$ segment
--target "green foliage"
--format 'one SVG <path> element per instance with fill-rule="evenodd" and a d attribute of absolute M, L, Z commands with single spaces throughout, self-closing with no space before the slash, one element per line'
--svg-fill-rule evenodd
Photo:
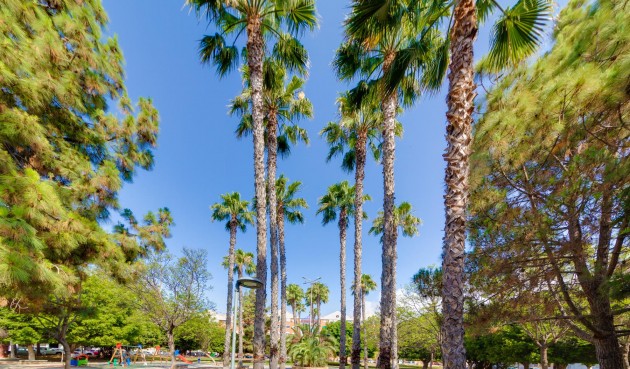
<path fill-rule="evenodd" d="M 603 318 L 612 328 L 611 315 L 619 315 L 614 319 L 623 319 L 623 303 L 618 276 L 627 273 L 627 253 L 622 245 L 627 243 L 629 213 L 627 189 L 630 183 L 630 164 L 626 147 L 630 131 L 625 123 L 630 117 L 628 85 L 630 78 L 630 39 L 627 32 L 630 16 L 621 2 L 594 2 L 572 1 L 561 12 L 555 32 L 556 41 L 551 51 L 529 66 L 523 66 L 501 79 L 489 93 L 484 108 L 486 112 L 476 125 L 471 169 L 471 256 L 472 284 L 498 301 L 512 301 L 519 298 L 527 304 L 532 291 L 546 291 L 553 311 L 544 311 L 548 318 L 558 315 L 573 317 L 564 321 L 583 337 L 598 335 L 592 323 Z M 593 318 L 601 311 L 596 303 L 612 306 L 611 312 Z"/>
<path fill-rule="evenodd" d="M 583 363 L 585 365 L 591 366 L 597 364 L 597 359 L 595 353 L 595 347 L 590 343 L 575 337 L 569 337 L 550 346 L 549 353 L 549 361 L 557 365 L 560 364 Z"/>
<path fill-rule="evenodd" d="M 343 181 L 330 186 L 329 187 L 327 193 L 318 199 L 319 207 L 316 214 L 322 214 L 322 224 L 326 225 L 331 222 L 336 220 L 338 216 L 341 218 L 343 214 L 346 228 L 349 224 L 346 220 L 354 214 L 354 186 L 349 185 L 348 181 Z M 365 200 L 369 199 L 369 195 L 365 195 Z"/>
<path fill-rule="evenodd" d="M 225 328 L 215 321 L 208 312 L 201 312 L 180 326 L 175 331 L 175 339 L 176 347 L 181 350 L 200 350 L 208 352 L 222 352 L 223 348 L 225 333 Z"/>
<path fill-rule="evenodd" d="M 182 257 L 174 260 L 171 255 L 164 253 L 155 256 L 147 262 L 146 269 L 139 274 L 136 289 L 136 293 L 141 311 L 145 314 L 146 318 L 155 324 L 167 335 L 171 335 L 174 329 L 192 319 L 207 309 L 209 305 L 204 295 L 208 287 L 208 280 L 212 277 L 206 268 L 206 252 L 202 250 L 196 250 L 184 249 Z"/>
<path fill-rule="evenodd" d="M 31 314 L 19 313 L 16 312 L 9 307 L 0 307 L 0 327 L 7 333 L 6 336 L 2 337 L 2 342 L 6 343 L 11 342 L 22 345 L 33 344 L 41 341 L 44 336 L 44 333 L 37 321 L 35 316 Z"/>
<path fill-rule="evenodd" d="M 57 296 L 69 292 L 62 286 L 79 282 L 81 270 L 92 264 L 101 264 L 115 271 L 137 256 L 145 253 L 141 245 L 108 235 L 97 222 L 109 218 L 110 213 L 118 208 L 117 193 L 125 181 L 130 181 L 138 168 L 149 169 L 153 166 L 152 149 L 157 142 L 158 114 L 149 99 L 140 99 L 136 107 L 128 98 L 124 84 L 123 57 L 116 39 L 102 34 L 108 19 L 99 1 L 28 2 L 10 0 L 4 1 L 0 13 L 0 31 L 4 38 L 0 45 L 0 81 L 4 87 L 0 96 L 0 283 L 5 296 L 18 292 L 29 297 L 39 297 L 54 289 Z M 163 246 L 155 243 L 150 246 L 158 249 Z"/>
<path fill-rule="evenodd" d="M 325 325 L 322 329 L 321 334 L 325 336 L 329 336 L 333 338 L 338 342 L 341 336 L 341 321 L 336 321 L 334 322 L 330 322 Z M 353 326 L 351 322 L 346 322 L 346 335 L 347 339 L 346 350 L 346 354 L 349 354 L 352 346 L 352 338 Z M 339 350 L 337 346 L 336 353 L 339 354 Z"/>
<path fill-rule="evenodd" d="M 406 202 L 402 202 L 399 206 L 394 208 L 394 224 L 402 231 L 402 235 L 408 237 L 413 237 L 419 234 L 418 226 L 423 222 L 420 219 L 412 214 L 412 207 L 410 203 Z M 384 230 L 384 216 L 382 210 L 378 212 L 377 217 L 373 220 L 373 224 L 369 231 L 369 234 L 378 235 L 382 235 Z"/>
<path fill-rule="evenodd" d="M 525 333 L 516 326 L 506 326 L 491 333 L 478 336 L 465 336 L 465 343 L 467 359 L 475 362 L 497 364 L 511 364 L 515 362 L 537 362 L 537 349 L 533 342 Z"/>
<path fill-rule="evenodd" d="M 241 200 L 239 192 L 234 192 L 221 195 L 222 202 L 214 204 L 210 207 L 212 211 L 212 221 L 226 221 L 225 229 L 229 231 L 232 226 L 233 226 L 245 232 L 248 224 L 253 224 L 254 213 L 249 208 L 249 201 Z"/>
<path fill-rule="evenodd" d="M 255 23 L 260 29 L 260 33 L 268 39 L 276 38 L 276 45 L 272 48 L 274 56 L 290 70 L 305 73 L 306 61 L 302 46 L 295 36 L 307 29 L 313 30 L 317 23 L 315 5 L 314 0 L 281 1 L 265 0 L 252 2 L 247 0 L 224 1 L 204 0 L 187 0 L 186 2 L 199 16 L 203 16 L 216 25 L 217 33 L 204 36 L 200 42 L 199 49 L 200 57 L 203 63 L 214 64 L 219 75 L 223 76 L 236 68 L 240 55 L 246 56 L 245 49 L 241 54 L 235 44 L 240 35 L 250 33 L 246 31 L 248 25 Z M 234 42 L 227 42 L 225 36 L 234 36 Z"/>
<path fill-rule="evenodd" d="M 310 330 L 307 329 L 302 331 L 300 340 L 296 343 L 292 344 L 288 352 L 289 356 L 294 363 L 299 366 L 310 367 L 320 367 L 327 366 L 327 359 L 335 353 L 338 343 L 332 336 L 328 336 L 319 331 L 319 327 L 315 326 Z"/>

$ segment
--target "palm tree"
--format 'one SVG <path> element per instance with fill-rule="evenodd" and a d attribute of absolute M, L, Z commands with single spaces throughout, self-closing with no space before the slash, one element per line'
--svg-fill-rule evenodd
<path fill-rule="evenodd" d="M 473 46 L 478 26 L 478 17 L 484 21 L 493 10 L 499 9 L 503 14 L 494 25 L 490 56 L 484 63 L 487 70 L 495 71 L 521 62 L 534 52 L 542 40 L 542 27 L 549 14 L 550 0 L 520 0 L 511 8 L 502 8 L 496 0 L 465 0 L 453 2 L 434 1 L 418 13 L 407 10 L 405 1 L 364 0 L 355 2 L 347 27 L 350 33 L 369 39 L 390 25 L 401 24 L 396 18 L 402 8 L 423 22 L 424 31 L 418 33 L 420 41 L 443 23 L 448 22 L 447 41 L 437 48 L 421 79 L 429 87 L 438 88 L 443 78 L 446 64 L 449 70 L 449 89 L 447 97 L 447 149 L 444 157 L 447 162 L 445 179 L 447 187 L 445 198 L 446 218 L 443 267 L 444 273 L 443 309 L 445 318 L 443 351 L 444 365 L 450 369 L 464 369 L 466 365 L 463 337 L 463 301 L 465 234 L 466 225 L 465 210 L 467 206 L 470 145 L 471 141 L 475 91 L 473 60 Z M 426 48 L 421 41 L 415 51 L 399 54 L 386 78 L 386 91 L 393 91 L 404 78 L 406 68 L 427 59 L 421 55 Z"/>
<path fill-rule="evenodd" d="M 257 227 L 257 277 L 266 282 L 266 219 L 265 208 L 267 201 L 264 173 L 264 117 L 263 94 L 263 61 L 266 47 L 265 42 L 276 35 L 276 43 L 273 48 L 274 55 L 291 68 L 299 70 L 304 64 L 304 56 L 295 50 L 304 50 L 296 39 L 281 32 L 281 24 L 286 25 L 286 29 L 294 34 L 298 34 L 306 28 L 313 29 L 317 24 L 314 0 L 275 1 L 271 0 L 232 0 L 228 1 L 206 0 L 187 0 L 188 4 L 199 14 L 203 14 L 210 22 L 215 24 L 220 32 L 202 37 L 200 44 L 200 53 L 202 62 L 215 64 L 220 75 L 224 75 L 235 68 L 239 59 L 239 51 L 234 43 L 226 43 L 225 36 L 234 34 L 236 39 L 245 31 L 247 40 L 245 50 L 249 74 L 249 84 L 251 88 L 253 141 L 254 147 L 254 167 Z M 263 369 L 265 340 L 264 323 L 264 310 L 266 298 L 266 288 L 256 289 L 256 308 L 254 330 L 254 369 Z"/>
<path fill-rule="evenodd" d="M 356 284 L 353 284 L 353 294 L 359 293 L 360 297 L 359 298 L 361 302 L 361 315 L 362 323 L 364 323 L 367 317 L 366 314 L 366 303 L 365 298 L 370 292 L 375 290 L 377 286 L 376 282 L 372 278 L 369 274 L 363 274 L 361 277 L 359 288 L 355 288 Z M 364 369 L 368 368 L 367 332 L 366 328 L 364 324 L 362 324 L 364 329 L 363 335 L 364 337 Z"/>
<path fill-rule="evenodd" d="M 308 208 L 308 204 L 304 198 L 296 197 L 301 187 L 301 182 L 297 181 L 290 184 L 286 177 L 280 175 L 276 182 L 277 206 L 278 241 L 280 258 L 280 274 L 281 278 L 280 291 L 281 308 L 280 317 L 280 368 L 284 369 L 287 355 L 286 336 L 286 322 L 287 288 L 286 261 L 286 256 L 284 236 L 284 230 L 285 218 L 290 224 L 304 223 L 304 216 L 300 209 Z M 294 304 L 294 319 L 295 317 L 295 311 L 298 306 Z"/>
<path fill-rule="evenodd" d="M 320 321 L 321 315 L 321 303 L 327 303 L 329 298 L 329 288 L 321 282 L 314 282 L 307 290 L 305 295 L 305 299 L 306 305 L 311 307 L 311 318 L 314 312 L 314 307 L 310 300 L 312 298 L 315 306 L 316 306 L 317 317 L 316 322 L 316 327 L 321 327 Z"/>
<path fill-rule="evenodd" d="M 256 270 L 255 264 L 253 262 L 254 258 L 254 254 L 250 252 L 247 252 L 241 249 L 236 249 L 234 257 L 234 271 L 237 272 L 238 279 L 241 279 L 246 272 L 249 275 L 253 275 Z M 243 292 L 239 288 L 239 297 L 238 295 L 239 302 L 238 307 L 239 305 L 239 326 L 238 330 L 239 334 L 239 351 L 238 355 L 239 359 L 239 367 L 242 367 L 243 349 L 243 334 L 244 330 L 243 323 Z M 223 266 L 228 269 L 229 266 L 229 256 L 225 256 L 223 262 Z"/>
<path fill-rule="evenodd" d="M 345 181 L 329 186 L 327 193 L 319 199 L 319 208 L 316 213 L 323 215 L 322 224 L 325 225 L 337 219 L 338 213 L 338 223 L 340 243 L 340 289 L 341 293 L 340 304 L 341 315 L 340 319 L 342 328 L 340 331 L 340 369 L 344 369 L 346 362 L 346 331 L 344 327 L 346 326 L 346 232 L 348 225 L 348 219 L 354 212 L 354 186 L 351 187 L 347 181 Z"/>
<path fill-rule="evenodd" d="M 421 220 L 412 214 L 412 206 L 408 202 L 404 202 L 394 209 L 394 215 L 393 219 L 395 228 L 400 228 L 403 236 L 408 237 L 412 237 L 418 234 L 418 227 L 421 223 Z M 381 234 L 381 242 L 383 242 L 384 228 L 384 215 L 382 211 L 380 211 L 374 220 L 373 225 L 369 231 L 370 234 Z M 398 358 L 397 353 L 398 340 L 397 329 L 397 325 L 392 326 L 392 356 L 393 366 L 397 367 Z"/>
<path fill-rule="evenodd" d="M 419 17 L 424 3 L 403 0 L 381 2 L 378 7 L 382 8 L 384 3 L 390 4 L 390 11 L 377 17 L 362 19 L 362 7 L 365 1 L 355 1 L 350 16 L 347 21 L 346 34 L 347 40 L 338 50 L 334 63 L 338 76 L 342 79 L 365 78 L 353 92 L 360 102 L 362 96 L 377 97 L 380 101 L 383 118 L 382 132 L 383 138 L 382 157 L 384 198 L 383 202 L 385 231 L 382 244 L 381 313 L 379 364 L 382 368 L 396 367 L 395 329 L 396 325 L 396 270 L 397 252 L 396 247 L 397 235 L 393 221 L 394 205 L 394 168 L 396 117 L 400 104 L 408 106 L 412 104 L 423 89 L 432 89 L 431 79 L 416 80 L 415 76 L 420 73 L 432 74 L 436 63 L 432 57 L 435 50 L 440 48 L 444 43 L 438 31 L 426 29 L 426 20 Z M 360 361 L 355 358 L 352 369 L 359 369 Z M 394 78 L 399 78 L 394 86 L 389 84 Z M 361 22 L 361 27 L 356 26 L 356 22 Z"/>
<path fill-rule="evenodd" d="M 294 323 L 294 327 L 298 327 L 300 324 L 300 322 L 298 314 L 302 307 L 304 306 L 303 301 L 305 297 L 305 294 L 303 290 L 299 285 L 295 284 L 288 284 L 286 292 L 286 300 L 287 304 L 291 306 L 293 315 Z"/>
<path fill-rule="evenodd" d="M 347 171 L 355 170 L 354 217 L 354 279 L 353 286 L 359 285 L 362 273 L 362 224 L 364 219 L 363 215 L 363 184 L 365 176 L 365 166 L 368 146 L 377 161 L 380 157 L 380 148 L 377 142 L 382 118 L 377 108 L 377 104 L 364 103 L 358 108 L 351 103 L 351 97 L 348 92 L 338 98 L 339 114 L 339 122 L 329 122 L 319 134 L 325 137 L 330 147 L 327 161 L 338 155 L 343 155 L 342 168 Z M 353 289 L 354 300 L 353 309 L 353 344 L 351 354 L 351 363 L 360 363 L 360 322 L 361 315 L 360 310 L 361 302 L 359 294 Z M 345 331 L 341 334 L 345 336 Z"/>
<path fill-rule="evenodd" d="M 282 366 L 286 357 L 286 350 L 278 347 L 284 329 L 280 324 L 278 308 L 278 238 L 276 184 L 277 154 L 285 155 L 290 151 L 289 144 L 301 140 L 308 144 L 308 137 L 305 131 L 296 124 L 302 118 L 312 118 L 313 110 L 310 100 L 306 99 L 302 89 L 305 81 L 301 78 L 294 76 L 287 82 L 287 73 L 281 62 L 268 58 L 264 68 L 263 98 L 265 115 L 266 129 L 265 133 L 267 154 L 267 189 L 269 208 L 270 225 L 271 273 L 271 306 L 270 365 L 277 366 L 279 361 Z M 251 88 L 246 88 L 244 92 L 232 101 L 231 112 L 239 114 L 242 118 L 237 131 L 239 137 L 246 135 L 251 131 L 251 115 L 247 113 L 251 98 Z"/>
<path fill-rule="evenodd" d="M 229 249 L 227 258 L 228 280 L 228 289 L 226 313 L 226 330 L 224 342 L 223 363 L 226 367 L 229 363 L 229 357 L 231 317 L 233 293 L 233 275 L 235 267 L 235 249 L 237 228 L 244 232 L 247 224 L 253 224 L 253 213 L 248 209 L 249 205 L 249 201 L 241 200 L 239 192 L 227 193 L 221 196 L 222 202 L 213 204 L 211 207 L 213 221 L 226 221 L 226 228 L 230 233 L 230 238 Z"/>

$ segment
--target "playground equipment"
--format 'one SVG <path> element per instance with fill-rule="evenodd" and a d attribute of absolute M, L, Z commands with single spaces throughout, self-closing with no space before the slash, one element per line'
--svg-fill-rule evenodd
<path fill-rule="evenodd" d="M 110 360 L 109 359 L 109 364 L 115 366 L 119 365 L 123 365 L 124 367 L 125 362 L 123 349 L 121 343 L 117 343 L 114 351 Z"/>
<path fill-rule="evenodd" d="M 180 354 L 176 357 L 183 362 L 188 364 L 192 364 L 192 361 L 190 361 L 184 356 Z"/>
<path fill-rule="evenodd" d="M 147 366 L 146 355 L 144 351 L 142 349 L 142 345 L 138 345 L 136 348 L 136 350 L 133 361 L 134 365 L 136 362 L 137 364 L 138 358 L 142 358 L 142 363 L 143 361 L 144 366 Z"/>
<path fill-rule="evenodd" d="M 160 363 L 161 365 L 163 358 L 161 354 L 161 348 L 158 344 L 156 347 L 155 345 L 155 352 L 153 356 L 152 357 L 152 361 L 155 361 L 157 356 Z M 167 362 L 169 361 L 165 358 L 163 359 Z"/>

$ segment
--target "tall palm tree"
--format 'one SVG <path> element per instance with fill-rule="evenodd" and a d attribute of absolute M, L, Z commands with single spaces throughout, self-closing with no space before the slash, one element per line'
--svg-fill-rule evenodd
<path fill-rule="evenodd" d="M 227 257 L 228 281 L 228 288 L 226 314 L 226 330 L 224 342 L 223 365 L 227 366 L 229 362 L 230 333 L 232 304 L 233 294 L 233 277 L 235 266 L 235 254 L 236 234 L 238 229 L 245 233 L 247 224 L 253 224 L 253 214 L 249 209 L 249 201 L 241 200 L 239 192 L 237 192 L 221 195 L 222 201 L 211 206 L 213 221 L 226 221 L 226 228 L 230 233 L 230 238 L 229 249 Z"/>
<path fill-rule="evenodd" d="M 274 367 L 278 366 L 282 350 L 279 346 L 283 329 L 280 325 L 280 320 L 278 308 L 278 238 L 276 184 L 277 158 L 279 152 L 282 156 L 290 151 L 289 143 L 295 144 L 299 139 L 308 143 L 308 137 L 305 131 L 296 124 L 301 118 L 312 118 L 313 110 L 310 100 L 306 98 L 303 91 L 304 79 L 294 76 L 289 80 L 286 71 L 281 62 L 267 57 L 264 69 L 263 98 L 263 104 L 265 115 L 265 131 L 267 155 L 267 189 L 269 209 L 271 261 L 270 262 L 271 278 L 271 319 L 270 342 L 270 365 Z M 251 88 L 247 87 L 243 93 L 232 101 L 231 112 L 239 114 L 242 118 L 237 131 L 239 137 L 248 134 L 251 129 L 251 115 L 248 108 L 251 100 Z"/>
<path fill-rule="evenodd" d="M 290 307 L 291 305 L 294 322 L 294 327 L 298 327 L 300 324 L 298 313 L 304 305 L 303 301 L 305 297 L 305 294 L 303 290 L 299 285 L 295 284 L 288 284 L 286 292 L 286 302 Z"/>
<path fill-rule="evenodd" d="M 359 288 L 355 288 L 356 285 L 353 284 L 353 294 L 356 294 L 358 292 L 361 303 L 361 316 L 362 322 L 363 324 L 367 317 L 366 314 L 366 301 L 365 299 L 368 294 L 376 289 L 377 285 L 370 275 L 364 273 L 361 277 Z M 367 328 L 362 324 L 364 330 L 363 334 L 364 340 L 363 344 L 364 350 L 364 369 L 368 368 L 367 332 Z"/>
<path fill-rule="evenodd" d="M 316 327 L 321 328 L 321 303 L 327 303 L 329 298 L 329 288 L 324 284 L 320 282 L 314 282 L 307 290 L 305 294 L 305 299 L 306 305 L 311 307 L 311 317 L 316 311 Z M 311 304 L 310 300 L 312 297 L 313 303 Z M 314 311 L 315 305 L 316 307 Z"/>
<path fill-rule="evenodd" d="M 234 35 L 237 39 L 244 31 L 246 35 L 245 53 L 249 74 L 249 84 L 251 88 L 252 123 L 254 152 L 254 178 L 256 203 L 257 235 L 257 276 L 265 283 L 267 274 L 266 249 L 266 219 L 265 208 L 267 201 L 264 173 L 264 117 L 263 94 L 263 69 L 266 41 L 275 36 L 276 42 L 272 52 L 289 67 L 299 70 L 304 64 L 304 55 L 295 51 L 304 49 L 296 39 L 280 31 L 283 24 L 290 33 L 297 34 L 307 28 L 312 30 L 317 24 L 314 0 L 279 1 L 275 0 L 232 0 L 228 1 L 208 0 L 187 0 L 188 4 L 199 14 L 203 14 L 210 22 L 215 24 L 219 31 L 213 35 L 204 36 L 200 43 L 200 53 L 202 62 L 215 64 L 219 74 L 224 75 L 235 68 L 239 59 L 239 51 L 234 43 L 226 43 L 225 36 Z M 256 308 L 254 328 L 254 369 L 263 369 L 265 348 L 264 311 L 267 287 L 256 289 Z"/>
<path fill-rule="evenodd" d="M 346 24 L 346 41 L 338 50 L 334 63 L 338 76 L 342 79 L 365 78 L 354 91 L 357 96 L 374 96 L 380 100 L 383 119 L 382 129 L 383 143 L 382 151 L 383 181 L 384 236 L 382 246 L 381 305 L 381 317 L 379 355 L 379 366 L 383 368 L 396 367 L 395 331 L 396 327 L 396 289 L 397 235 L 393 221 L 394 205 L 394 169 L 396 116 L 400 105 L 411 105 L 423 89 L 433 89 L 429 79 L 416 80 L 415 76 L 420 73 L 432 74 L 434 69 L 433 51 L 441 47 L 444 42 L 438 31 L 426 28 L 426 20 L 419 16 L 425 3 L 403 0 L 379 1 L 381 9 L 384 3 L 390 4 L 390 12 L 373 18 L 362 19 L 361 11 L 364 1 L 355 1 Z M 359 369 L 360 361 L 355 359 L 352 369 Z M 400 78 L 394 86 L 388 83 L 395 77 Z M 357 22 L 363 23 L 360 27 L 355 26 Z"/>
<path fill-rule="evenodd" d="M 342 328 L 340 331 L 340 369 L 344 369 L 346 362 L 346 331 L 344 327 L 346 326 L 346 233 L 348 225 L 348 219 L 354 212 L 354 194 L 355 188 L 350 186 L 347 180 L 329 187 L 327 193 L 319 199 L 319 207 L 316 214 L 322 214 L 322 224 L 325 225 L 338 219 L 337 225 L 339 229 L 340 249 L 340 289 L 341 293 L 340 302 L 341 308 L 340 319 Z"/>
<path fill-rule="evenodd" d="M 420 40 L 444 23 L 448 23 L 447 42 L 436 48 L 421 80 L 428 86 L 438 89 L 443 78 L 446 64 L 448 67 L 449 89 L 447 97 L 447 148 L 444 157 L 447 162 L 445 179 L 446 183 L 445 205 L 446 217 L 443 266 L 444 290 L 443 306 L 444 316 L 443 334 L 445 338 L 443 345 L 444 366 L 450 369 L 464 369 L 466 365 L 463 337 L 463 300 L 465 235 L 466 223 L 465 213 L 467 205 L 468 191 L 469 159 L 475 94 L 473 46 L 478 27 L 478 18 L 483 21 L 493 11 L 497 9 L 503 13 L 494 26 L 491 39 L 491 51 L 485 63 L 486 70 L 495 71 L 521 62 L 534 52 L 541 41 L 543 26 L 549 14 L 550 0 L 520 0 L 512 7 L 504 8 L 495 0 L 466 0 L 447 2 L 435 0 L 419 12 L 408 11 L 424 23 L 424 30 L 417 35 Z M 406 1 L 363 0 L 354 2 L 353 14 L 348 21 L 347 30 L 368 40 L 388 25 L 400 23 L 395 20 L 400 9 L 405 9 Z M 409 53 L 401 53 L 386 77 L 386 91 L 393 91 L 404 78 L 406 68 L 426 58 L 410 49 Z M 427 50 L 421 41 L 415 51 Z"/>
<path fill-rule="evenodd" d="M 234 271 L 237 273 L 238 279 L 241 279 L 245 273 L 252 276 L 256 270 L 255 264 L 253 262 L 254 258 L 254 254 L 250 252 L 247 252 L 241 249 L 236 249 L 234 257 Z M 242 367 L 243 351 L 243 334 L 244 330 L 243 323 L 243 292 L 240 288 L 238 297 L 239 301 L 238 307 L 239 321 L 238 335 L 239 333 L 239 350 L 238 354 L 239 362 L 239 367 Z M 228 269 L 229 266 L 229 256 L 225 256 L 223 262 L 223 266 Z"/>
<path fill-rule="evenodd" d="M 309 208 L 305 199 L 297 196 L 301 186 L 301 182 L 297 181 L 292 183 L 284 176 L 280 175 L 276 182 L 277 206 L 278 241 L 280 258 L 280 292 L 281 307 L 280 318 L 280 368 L 284 369 L 287 355 L 286 336 L 286 322 L 287 289 L 286 260 L 286 256 L 284 230 L 285 218 L 290 224 L 304 223 L 304 217 L 301 209 Z M 295 308 L 300 306 L 293 305 L 295 315 Z"/>
<path fill-rule="evenodd" d="M 399 206 L 394 208 L 394 213 L 393 220 L 395 228 L 400 228 L 403 236 L 408 237 L 412 237 L 418 234 L 418 227 L 421 223 L 421 220 L 412 214 L 412 206 L 407 202 L 403 202 Z M 381 234 L 381 242 L 383 242 L 384 228 L 384 214 L 381 210 L 374 220 L 373 225 L 369 231 L 370 234 Z M 397 325 L 392 326 L 392 357 L 393 367 L 397 367 L 398 362 L 397 349 L 398 344 Z"/>
<path fill-rule="evenodd" d="M 338 98 L 337 103 L 339 107 L 339 122 L 329 122 L 320 133 L 326 140 L 330 147 L 327 158 L 329 162 L 334 156 L 343 155 L 342 168 L 347 171 L 355 170 L 354 217 L 354 279 L 353 286 L 359 285 L 362 273 L 362 224 L 364 219 L 363 215 L 363 184 L 365 177 L 365 166 L 368 146 L 377 161 L 380 157 L 380 146 L 377 142 L 382 118 L 376 103 L 367 100 L 358 108 L 351 103 L 352 97 L 347 92 Z M 360 321 L 361 316 L 360 309 L 361 300 L 357 291 L 353 288 L 354 303 L 353 307 L 353 344 L 351 354 L 351 363 L 360 363 Z M 345 336 L 345 332 L 341 333 Z"/>

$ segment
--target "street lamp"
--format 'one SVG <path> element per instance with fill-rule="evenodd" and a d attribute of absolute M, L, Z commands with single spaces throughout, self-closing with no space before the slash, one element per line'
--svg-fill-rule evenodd
<path fill-rule="evenodd" d="M 312 298 L 312 294 L 313 290 L 311 287 L 310 292 L 310 305 L 309 324 L 309 329 L 312 330 L 313 309 Z M 302 284 L 308 284 L 312 287 L 313 284 L 318 281 L 321 280 L 321 276 L 313 280 L 308 280 L 307 278 L 303 277 L 302 278 L 306 281 Z"/>
<path fill-rule="evenodd" d="M 263 287 L 263 282 L 255 277 L 245 277 L 237 280 L 235 290 L 236 288 L 236 296 L 238 296 L 239 291 L 241 286 L 246 288 L 253 289 L 258 289 Z M 232 333 L 232 343 L 231 360 L 231 364 L 230 368 L 235 369 L 235 360 L 236 338 L 236 330 L 237 324 L 236 320 L 237 316 L 236 312 L 237 312 L 239 300 L 237 297 L 236 300 L 234 304 L 232 322 L 233 322 Z"/>

